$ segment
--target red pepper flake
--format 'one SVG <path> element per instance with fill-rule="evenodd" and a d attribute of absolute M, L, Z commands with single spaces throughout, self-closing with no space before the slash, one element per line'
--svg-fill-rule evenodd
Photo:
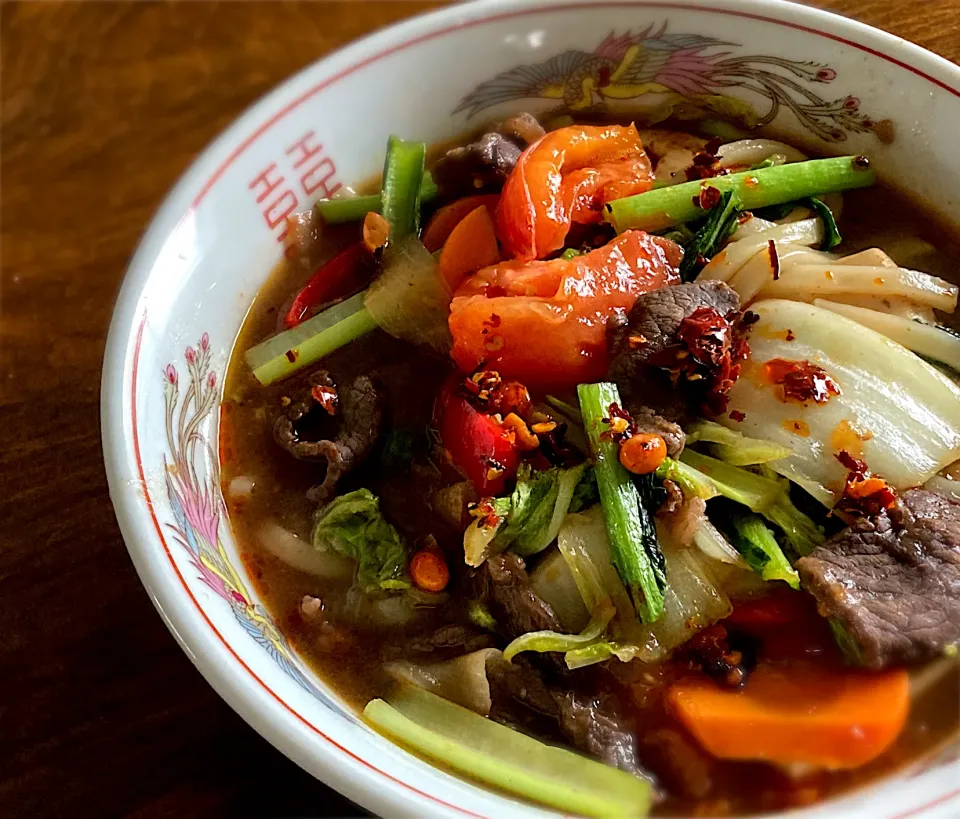
<path fill-rule="evenodd" d="M 502 319 L 499 315 L 495 314 L 491 314 L 489 319 L 484 320 L 483 324 L 490 327 L 495 329 L 500 327 Z"/>
<path fill-rule="evenodd" d="M 836 511 L 859 517 L 874 517 L 897 504 L 897 495 L 882 477 L 871 474 L 865 462 L 854 457 L 844 450 L 835 456 L 848 471 L 843 493 L 836 506 Z"/>
<path fill-rule="evenodd" d="M 754 324 L 760 320 L 760 316 L 753 311 L 747 310 L 743 314 L 740 320 L 740 328 L 746 328 Z"/>
<path fill-rule="evenodd" d="M 744 179 L 743 183 L 745 187 L 750 188 L 756 188 L 759 184 L 759 180 L 756 176 L 751 176 Z"/>
<path fill-rule="evenodd" d="M 675 384 L 682 378 L 691 382 L 702 382 L 704 396 L 702 408 L 706 414 L 717 415 L 725 413 L 729 392 L 741 373 L 741 363 L 749 356 L 749 347 L 744 335 L 746 317 L 735 311 L 725 316 L 710 308 L 702 307 L 683 319 L 677 332 L 677 341 L 649 359 L 651 364 L 667 369 Z"/>
<path fill-rule="evenodd" d="M 289 362 L 294 363 L 296 362 L 299 356 L 299 351 L 295 349 L 288 349 L 285 354 Z"/>
<path fill-rule="evenodd" d="M 729 414 L 729 418 L 734 421 L 739 423 L 746 419 L 746 415 L 742 411 L 736 410 L 732 410 Z"/>
<path fill-rule="evenodd" d="M 785 340 L 788 342 L 792 342 L 797 337 L 793 333 L 791 329 L 788 328 L 786 331 Z"/>
<path fill-rule="evenodd" d="M 704 185 L 699 194 L 699 206 L 705 210 L 709 210 L 717 206 L 721 202 L 722 195 L 719 189 L 710 185 Z"/>
<path fill-rule="evenodd" d="M 638 349 L 648 343 L 648 339 L 640 333 L 630 335 L 627 340 L 629 348 L 632 350 Z"/>
<path fill-rule="evenodd" d="M 768 254 L 774 282 L 780 278 L 780 261 L 775 241 L 770 239 L 767 246 Z"/>
<path fill-rule="evenodd" d="M 324 408 L 331 416 L 336 414 L 338 402 L 338 393 L 334 387 L 322 385 L 316 385 L 312 387 L 311 394 L 314 400 Z"/>
<path fill-rule="evenodd" d="M 467 398 L 482 411 L 490 413 L 498 413 L 504 416 L 514 413 L 523 418 L 527 417 L 533 404 L 527 387 L 516 381 L 504 381 L 496 370 L 479 370 L 463 382 Z"/>
<path fill-rule="evenodd" d="M 808 361 L 792 361 L 778 358 L 767 361 L 764 366 L 764 371 L 769 382 L 780 387 L 780 400 L 785 402 L 793 400 L 802 403 L 812 400 L 818 404 L 826 404 L 833 395 L 842 395 L 840 388 L 822 368 Z"/>
<path fill-rule="evenodd" d="M 865 170 L 869 169 L 870 165 L 870 161 L 868 157 L 861 155 L 853 157 L 852 164 L 855 170 Z"/>

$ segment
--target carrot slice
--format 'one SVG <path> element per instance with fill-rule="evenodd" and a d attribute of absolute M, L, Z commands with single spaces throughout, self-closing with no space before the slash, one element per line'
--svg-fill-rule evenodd
<path fill-rule="evenodd" d="M 443 557 L 438 551 L 430 549 L 423 549 L 414 554 L 410 562 L 410 574 L 415 584 L 422 590 L 435 593 L 443 591 L 449 583 L 450 577 L 449 569 Z"/>
<path fill-rule="evenodd" d="M 465 216 L 452 231 L 441 252 L 438 272 L 454 292 L 468 275 L 500 261 L 500 255 L 493 221 L 486 207 L 481 205 Z"/>
<path fill-rule="evenodd" d="M 427 250 L 432 253 L 440 249 L 446 242 L 453 231 L 462 220 L 479 206 L 485 206 L 493 218 L 499 199 L 499 194 L 490 194 L 464 197 L 438 209 L 428 223 L 423 233 L 422 240 Z"/>
<path fill-rule="evenodd" d="M 778 664 L 761 664 L 754 670 L 743 691 L 724 690 L 707 679 L 694 679 L 672 685 L 667 694 L 667 702 L 678 718 L 708 752 L 721 759 L 760 760 L 784 765 L 797 763 L 830 769 L 856 768 L 876 758 L 893 744 L 905 724 L 909 709 L 908 675 L 902 670 L 873 673 L 847 669 L 830 669 L 804 662 Z"/>

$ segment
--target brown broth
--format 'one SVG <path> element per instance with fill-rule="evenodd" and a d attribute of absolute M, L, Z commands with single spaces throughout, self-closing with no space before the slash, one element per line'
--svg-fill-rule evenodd
<path fill-rule="evenodd" d="M 292 294 L 303 284 L 311 271 L 283 263 L 272 274 L 251 307 L 235 345 L 228 372 L 223 400 L 220 449 L 223 485 L 231 525 L 245 565 L 263 601 L 304 661 L 353 708 L 360 710 L 369 700 L 386 692 L 391 683 L 381 666 L 412 636 L 463 616 L 456 604 L 434 610 L 420 609 L 414 624 L 374 630 L 355 624 L 320 632 L 304 623 L 299 606 L 305 594 L 327 599 L 343 599 L 347 593 L 344 581 L 321 580 L 287 566 L 261 545 L 259 527 L 267 519 L 308 540 L 315 505 L 306 499 L 306 490 L 318 480 L 315 467 L 296 461 L 272 442 L 272 424 L 283 403 L 305 383 L 302 375 L 269 387 L 260 386 L 245 363 L 243 352 L 275 332 Z M 909 724 L 892 749 L 875 762 L 852 772 L 818 773 L 794 782 L 770 765 L 711 761 L 712 790 L 704 800 L 693 801 L 670 797 L 655 808 L 654 814 L 739 815 L 802 805 L 859 786 L 928 755 L 955 736 L 960 719 L 960 683 L 955 672 L 913 705 Z M 944 229 L 933 215 L 886 186 L 847 194 L 840 224 L 846 253 L 876 245 L 887 249 L 896 261 L 956 281 L 955 264 L 960 246 L 956 234 Z M 449 362 L 414 349 L 378 331 L 327 358 L 322 364 L 342 383 L 359 374 L 374 374 L 383 381 L 387 397 L 387 427 L 409 428 L 425 439 L 434 394 L 451 369 Z M 432 491 L 450 482 L 425 454 L 418 457 L 408 473 L 385 474 L 377 453 L 342 485 L 344 491 L 365 485 L 381 497 L 385 514 L 414 545 L 432 534 L 448 552 L 455 575 L 461 534 L 440 520 L 429 504 Z M 653 687 L 635 713 L 644 732 L 659 726 L 677 727 Z M 631 670 L 621 669 L 617 676 L 595 670 L 592 680 L 629 696 L 638 683 L 630 681 Z M 325 235 L 320 260 L 357 238 L 358 227 L 349 225 Z M 239 475 L 255 481 L 252 498 L 242 504 L 231 499 L 230 482 Z M 930 245 L 917 245 L 917 237 Z"/>

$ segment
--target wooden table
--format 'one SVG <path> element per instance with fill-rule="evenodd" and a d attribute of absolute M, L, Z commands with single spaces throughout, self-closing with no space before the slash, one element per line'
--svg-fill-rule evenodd
<path fill-rule="evenodd" d="M 10 817 L 357 815 L 358 809 L 295 767 L 245 725 L 202 680 L 154 613 L 127 557 L 110 504 L 101 457 L 98 410 L 100 366 L 114 296 L 137 239 L 167 190 L 198 152 L 251 102 L 303 66 L 368 31 L 434 6 L 428 2 L 184 3 L 27 3 L 0 5 L 2 24 L 2 159 L 0 361 L 0 814 Z M 921 4 L 883 0 L 825 0 L 823 6 L 852 15 L 960 61 L 960 0 L 934 0 Z"/>

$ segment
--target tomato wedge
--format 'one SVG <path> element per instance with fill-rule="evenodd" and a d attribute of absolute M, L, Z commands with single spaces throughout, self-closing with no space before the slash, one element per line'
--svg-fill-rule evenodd
<path fill-rule="evenodd" d="M 497 210 L 498 236 L 508 255 L 523 260 L 540 259 L 561 248 L 572 222 L 600 222 L 602 205 L 608 201 L 648 190 L 652 187 L 652 169 L 635 126 L 595 126 L 575 125 L 550 132 L 525 150 L 505 183 Z"/>
<path fill-rule="evenodd" d="M 480 270 L 461 285 L 452 303 L 449 324 L 454 341 L 452 355 L 460 370 L 470 373 L 483 366 L 498 370 L 504 378 L 515 379 L 530 387 L 545 388 L 571 387 L 582 382 L 601 379 L 607 370 L 606 323 L 616 312 L 630 309 L 639 294 L 680 281 L 676 271 L 682 253 L 671 241 L 639 231 L 627 231 L 601 248 L 575 258 L 525 263 L 513 260 Z"/>

